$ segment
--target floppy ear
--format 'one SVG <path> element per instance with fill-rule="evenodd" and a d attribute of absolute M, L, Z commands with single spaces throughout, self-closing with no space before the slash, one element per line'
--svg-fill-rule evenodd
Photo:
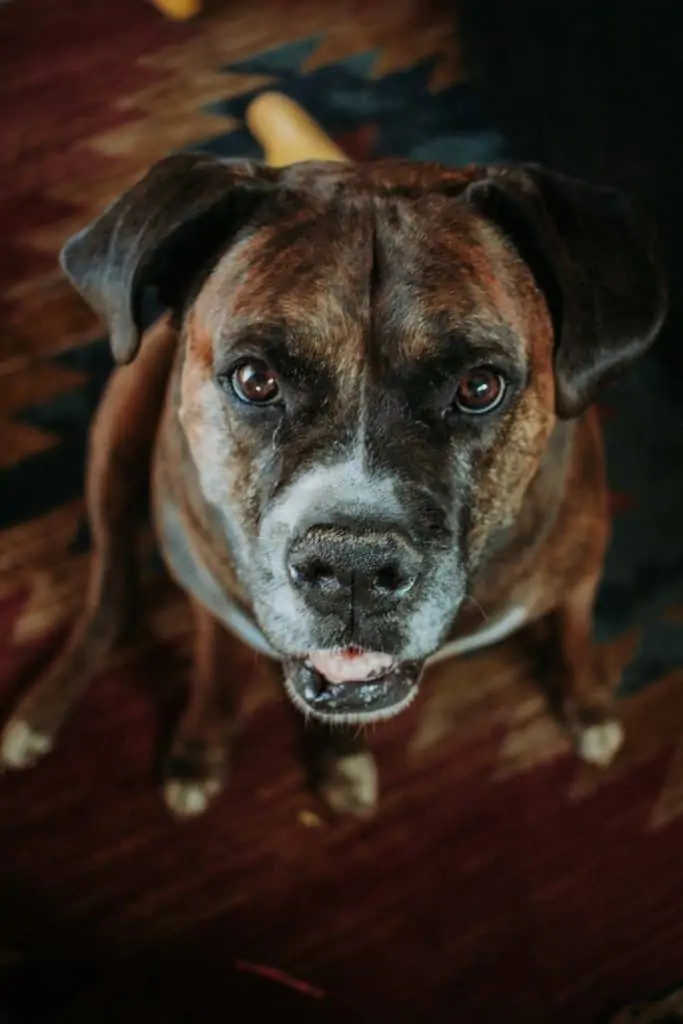
<path fill-rule="evenodd" d="M 557 414 L 568 418 L 577 415 L 595 398 L 597 389 L 647 350 L 656 337 L 666 314 L 666 286 L 661 249 L 653 225 L 630 197 L 619 190 L 597 186 L 531 165 L 490 168 L 486 177 L 469 185 L 465 196 L 509 236 L 533 272 L 547 300 L 555 328 L 555 366 Z"/>
<path fill-rule="evenodd" d="M 172 307 L 181 297 L 194 275 L 237 231 L 273 186 L 277 176 L 272 170 L 249 163 L 227 163 L 207 154 L 174 154 L 154 165 L 145 177 L 113 203 L 95 220 L 65 243 L 60 255 L 61 266 L 77 290 L 108 325 L 113 356 L 119 364 L 133 360 L 140 343 L 142 296 L 147 287 L 157 287 L 162 304 Z"/>

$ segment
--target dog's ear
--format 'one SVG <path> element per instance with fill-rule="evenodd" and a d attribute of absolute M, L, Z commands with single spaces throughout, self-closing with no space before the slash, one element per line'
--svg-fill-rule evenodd
<path fill-rule="evenodd" d="M 465 197 L 507 234 L 534 273 L 548 303 L 555 329 L 556 412 L 562 417 L 576 416 L 593 400 L 599 386 L 611 379 L 651 346 L 665 318 L 667 300 L 663 258 L 654 226 L 629 196 L 619 190 L 590 184 L 531 165 L 490 168 L 486 176 L 468 186 Z"/>
<path fill-rule="evenodd" d="M 107 323 L 113 355 L 119 364 L 133 360 L 140 343 L 143 292 L 149 287 L 156 287 L 162 304 L 170 307 L 181 298 L 194 274 L 235 234 L 268 192 L 273 189 L 277 173 L 248 162 L 231 164 L 205 154 L 175 153 L 153 166 L 143 179 L 109 206 L 99 217 L 65 243 L 60 255 L 61 267 L 85 300 Z"/>

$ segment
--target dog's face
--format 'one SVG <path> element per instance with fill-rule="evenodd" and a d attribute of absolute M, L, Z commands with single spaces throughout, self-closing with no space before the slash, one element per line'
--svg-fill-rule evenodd
<path fill-rule="evenodd" d="M 180 416 L 206 498 L 220 510 L 243 583 L 265 636 L 287 660 L 291 695 L 313 712 L 379 715 L 410 699 L 422 664 L 448 634 L 487 539 L 514 518 L 544 449 L 555 418 L 550 314 L 529 270 L 512 247 L 474 208 L 437 194 L 383 196 L 359 187 L 351 175 L 340 188 L 302 190 L 294 197 L 276 194 L 270 202 L 264 224 L 248 228 L 218 262 L 186 314 Z M 383 683 L 358 681 L 378 671 Z"/>
<path fill-rule="evenodd" d="M 197 236 L 196 224 L 207 214 L 193 209 L 153 244 L 145 272 L 180 313 L 183 343 L 179 416 L 205 499 L 217 510 L 241 580 L 262 631 L 284 660 L 287 691 L 297 706 L 317 718 L 361 722 L 392 715 L 413 698 L 424 663 L 447 637 L 481 560 L 518 515 L 528 485 L 537 471 L 558 415 L 574 415 L 586 404 L 597 381 L 648 345 L 663 315 L 661 275 L 647 238 L 637 240 L 640 301 L 615 313 L 631 326 L 609 347 L 602 336 L 590 347 L 600 310 L 563 251 L 576 225 L 557 224 L 547 194 L 540 209 L 534 178 L 480 169 L 464 173 L 398 163 L 369 166 L 301 165 L 284 172 L 242 170 L 211 162 L 209 174 L 243 175 L 241 205 L 219 223 L 217 198 L 206 204 L 210 216 Z M 112 325 L 115 351 L 135 334 L 135 295 L 128 295 L 128 318 Z M 92 287 L 75 273 L 67 251 L 65 266 L 92 302 Z M 109 296 L 94 303 L 113 319 Z M 597 272 L 592 248 L 586 256 L 588 273 Z M 191 190 L 193 169 L 186 165 L 184 187 Z M 222 197 L 240 194 L 235 181 Z M 622 244 L 629 242 L 621 220 Z"/>

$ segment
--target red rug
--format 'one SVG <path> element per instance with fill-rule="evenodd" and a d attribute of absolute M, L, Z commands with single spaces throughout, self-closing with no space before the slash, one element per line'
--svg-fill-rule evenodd
<path fill-rule="evenodd" d="M 309 795 L 298 759 L 296 723 L 267 668 L 236 647 L 234 671 L 253 678 L 230 789 L 206 818 L 181 827 L 168 819 L 156 791 L 156 764 L 181 700 L 187 661 L 187 609 L 170 585 L 151 574 L 144 640 L 116 657 L 90 690 L 56 753 L 34 771 L 0 781 L 0 1019 L 46 1024 L 141 1021 L 147 1024 L 228 1019 L 246 1013 L 294 1011 L 300 1021 L 396 1020 L 581 1024 L 607 1019 L 621 1006 L 675 986 L 683 972 L 683 670 L 652 669 L 649 684 L 623 699 L 629 745 L 612 769 L 599 773 L 578 765 L 545 709 L 520 640 L 432 675 L 417 707 L 374 735 L 383 789 L 380 813 L 373 822 L 332 821 Z M 87 556 L 80 493 L 85 429 L 108 369 L 100 328 L 59 276 L 55 261 L 58 244 L 154 160 L 174 148 L 207 144 L 227 150 L 250 145 L 238 117 L 239 101 L 269 80 L 256 55 L 276 47 L 282 74 L 319 75 L 320 89 L 370 81 L 374 106 L 370 126 L 346 123 L 342 101 L 326 127 L 360 157 L 417 129 L 438 135 L 435 119 L 456 110 L 465 145 L 495 147 L 468 93 L 458 91 L 457 43 L 446 15 L 408 2 L 344 5 L 215 3 L 195 22 L 174 25 L 141 0 L 105 3 L 27 0 L 0 7 L 1 98 L 4 103 L 0 309 L 0 712 L 48 654 L 79 605 Z M 638 636 L 623 632 L 604 649 L 615 680 L 632 653 Z M 667 605 L 661 629 L 680 625 L 680 611 Z M 387 96 L 402 114 L 390 121 Z"/>

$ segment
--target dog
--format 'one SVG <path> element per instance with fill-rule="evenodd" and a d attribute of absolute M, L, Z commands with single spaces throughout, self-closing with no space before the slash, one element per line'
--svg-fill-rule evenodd
<path fill-rule="evenodd" d="M 594 403 L 611 381 L 651 346 L 666 315 L 667 293 L 659 242 L 653 225 L 629 196 L 530 165 L 454 168 L 391 159 L 362 165 L 308 161 L 281 169 L 181 152 L 165 159 L 62 248 L 61 265 L 74 286 L 106 323 L 117 364 L 91 431 L 86 498 L 94 547 L 85 609 L 60 655 L 17 705 L 1 736 L 1 760 L 7 768 L 25 768 L 47 753 L 87 681 L 124 630 L 135 566 L 135 534 L 150 479 L 154 528 L 166 565 L 193 605 L 196 646 L 190 698 L 172 744 L 163 788 L 167 805 L 179 817 L 203 812 L 222 787 L 229 759 L 235 680 L 216 653 L 224 628 L 280 664 L 288 697 L 309 723 L 321 790 L 335 810 L 369 814 L 378 799 L 375 766 L 360 729 L 409 707 L 428 663 L 499 641 L 530 623 L 545 622 L 561 671 L 561 713 L 579 755 L 590 763 L 607 764 L 622 744 L 622 732 L 591 636 L 592 611 L 609 532 L 605 467 Z M 143 297 L 151 288 L 167 313 L 141 339 Z"/>

